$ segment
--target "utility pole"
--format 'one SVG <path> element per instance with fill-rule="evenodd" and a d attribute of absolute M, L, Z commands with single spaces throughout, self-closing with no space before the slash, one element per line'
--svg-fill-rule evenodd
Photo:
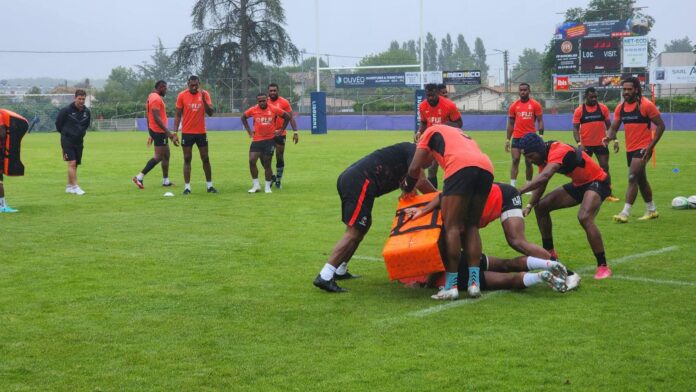
<path fill-rule="evenodd" d="M 504 58 L 504 77 L 505 91 L 508 92 L 510 91 L 508 68 L 509 58 L 509 52 L 510 51 L 506 50 L 503 52 Z"/>

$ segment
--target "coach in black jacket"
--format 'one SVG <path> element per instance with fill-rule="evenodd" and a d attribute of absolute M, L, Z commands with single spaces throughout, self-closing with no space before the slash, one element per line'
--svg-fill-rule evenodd
<path fill-rule="evenodd" d="M 68 168 L 68 183 L 66 187 L 66 193 L 81 195 L 85 194 L 78 184 L 77 179 L 77 165 L 81 164 L 81 160 L 83 149 L 83 140 L 91 121 L 91 112 L 85 105 L 86 93 L 82 88 L 75 91 L 75 101 L 61 110 L 58 115 L 56 121 L 56 129 L 61 135 L 61 145 L 63 153 L 63 160 L 67 162 Z"/>

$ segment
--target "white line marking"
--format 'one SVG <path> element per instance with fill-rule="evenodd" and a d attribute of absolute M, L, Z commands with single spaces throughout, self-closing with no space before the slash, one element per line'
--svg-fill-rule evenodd
<path fill-rule="evenodd" d="M 623 280 L 650 283 L 668 285 L 691 286 L 696 287 L 696 282 L 670 280 L 655 279 L 639 277 L 626 276 L 622 275 L 614 275 L 611 279 L 616 279 Z"/>
<path fill-rule="evenodd" d="M 480 299 L 465 299 L 430 307 L 417 311 L 407 313 L 406 316 L 417 317 L 422 317 L 460 306 L 465 305 L 474 304 L 488 298 L 490 298 L 501 294 L 511 292 L 506 290 L 500 290 L 484 294 Z M 678 249 L 678 246 L 670 246 L 663 248 L 625 256 L 609 261 L 608 265 L 612 266 L 625 263 L 632 260 L 661 254 L 673 251 Z M 588 266 L 574 271 L 577 273 L 586 273 L 594 270 L 595 266 Z M 466 293 L 466 291 L 462 291 L 462 293 Z M 634 279 L 639 280 L 640 278 Z"/>
<path fill-rule="evenodd" d="M 381 258 L 372 257 L 368 256 L 355 256 L 355 254 L 352 258 L 354 259 L 372 261 L 378 261 L 380 262 L 384 260 Z"/>

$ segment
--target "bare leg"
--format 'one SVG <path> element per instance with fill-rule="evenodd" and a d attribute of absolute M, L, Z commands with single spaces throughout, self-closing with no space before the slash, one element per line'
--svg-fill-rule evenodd
<path fill-rule="evenodd" d="M 512 166 L 511 165 L 510 177 L 512 180 L 516 180 L 518 176 L 519 165 L 521 157 L 521 150 L 516 148 L 511 148 Z"/>
<path fill-rule="evenodd" d="M 77 165 L 75 160 L 71 161 L 68 161 L 67 164 L 68 182 L 68 185 L 78 185 L 77 180 Z"/>
<path fill-rule="evenodd" d="M 207 183 L 212 181 L 212 173 L 211 166 L 209 158 L 208 150 L 208 146 L 202 146 L 204 147 L 199 147 L 199 154 L 201 159 L 204 172 Z"/>
<path fill-rule="evenodd" d="M 190 182 L 191 169 L 192 151 L 192 146 L 182 146 L 183 156 L 184 160 L 183 165 L 184 183 L 189 184 Z"/>

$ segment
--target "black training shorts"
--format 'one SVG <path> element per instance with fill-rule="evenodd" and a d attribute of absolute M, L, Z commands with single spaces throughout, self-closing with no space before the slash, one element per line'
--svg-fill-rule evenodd
<path fill-rule="evenodd" d="M 368 231 L 372 223 L 371 212 L 375 198 L 370 188 L 370 182 L 360 171 L 348 169 L 339 176 L 337 182 L 337 189 L 341 200 L 342 220 L 348 227 L 353 227 L 363 233 Z"/>
<path fill-rule="evenodd" d="M 588 191 L 592 191 L 600 195 L 602 202 L 612 193 L 610 180 L 608 176 L 607 179 L 603 181 L 594 181 L 580 186 L 576 186 L 571 183 L 563 184 L 563 189 L 572 197 L 579 203 L 581 203 L 584 197 L 584 194 Z"/>
<path fill-rule="evenodd" d="M 635 150 L 627 152 L 626 153 L 627 160 L 627 164 L 630 168 L 631 164 L 632 159 L 642 159 L 645 153 L 646 149 L 644 148 L 642 149 Z"/>
<path fill-rule="evenodd" d="M 69 142 L 68 140 L 61 138 L 61 144 L 63 155 L 63 160 L 67 162 L 72 161 L 76 161 L 76 164 L 79 165 L 81 164 L 81 157 L 82 159 L 84 145 L 82 144 L 77 145 Z"/>
<path fill-rule="evenodd" d="M 273 155 L 275 147 L 275 141 L 272 139 L 265 140 L 257 141 L 252 141 L 250 147 L 249 152 L 254 152 L 261 153 L 264 155 Z"/>
<path fill-rule="evenodd" d="M 182 133 L 181 142 L 181 147 L 191 147 L 195 145 L 199 148 L 208 146 L 207 134 L 202 134 Z"/>
<path fill-rule="evenodd" d="M 284 146 L 286 143 L 286 135 L 283 135 L 279 136 L 275 136 L 274 139 L 276 145 L 280 145 Z"/>
<path fill-rule="evenodd" d="M 604 155 L 609 155 L 609 151 L 607 147 L 603 145 L 598 145 L 600 146 L 586 146 L 585 145 L 584 150 L 591 158 L 595 153 L 597 156 Z"/>
<path fill-rule="evenodd" d="M 168 138 L 166 134 L 167 133 L 158 133 L 151 130 L 149 130 L 149 135 L 152 139 L 154 144 L 156 147 L 167 146 L 168 144 Z"/>

